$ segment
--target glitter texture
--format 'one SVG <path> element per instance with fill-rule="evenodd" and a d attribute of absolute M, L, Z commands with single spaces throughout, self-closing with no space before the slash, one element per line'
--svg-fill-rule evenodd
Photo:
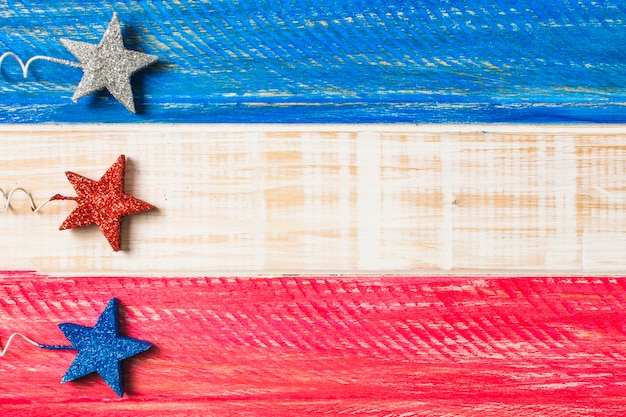
<path fill-rule="evenodd" d="M 122 217 L 154 209 L 154 206 L 124 193 L 125 156 L 121 155 L 117 160 L 97 182 L 72 172 L 66 172 L 67 177 L 79 197 L 65 197 L 57 194 L 50 200 L 75 200 L 79 206 L 73 210 L 60 227 L 60 230 L 69 229 L 93 224 L 97 225 L 109 242 L 114 251 L 119 251 L 121 247 L 120 239 Z"/>
<path fill-rule="evenodd" d="M 122 398 L 124 391 L 121 361 L 149 349 L 152 345 L 151 343 L 128 337 L 120 336 L 119 327 L 118 299 L 113 298 L 109 302 L 93 328 L 70 323 L 63 323 L 58 326 L 75 349 L 79 351 L 77 355 L 61 381 L 63 383 L 77 379 L 92 373 L 96 371 L 115 392 Z"/>
<path fill-rule="evenodd" d="M 64 46 L 80 61 L 84 74 L 72 98 L 74 101 L 99 90 L 105 88 L 121 103 L 130 111 L 135 113 L 135 109 L 130 79 L 133 74 L 157 61 L 159 57 L 125 49 L 123 42 L 120 25 L 116 12 L 113 17 L 101 41 L 97 45 L 65 39 L 60 39 Z"/>

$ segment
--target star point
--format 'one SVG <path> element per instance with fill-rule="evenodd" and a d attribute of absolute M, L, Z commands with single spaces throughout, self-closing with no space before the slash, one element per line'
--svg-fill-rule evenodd
<path fill-rule="evenodd" d="M 105 88 L 122 104 L 132 113 L 136 113 L 130 79 L 133 74 L 157 61 L 158 57 L 140 52 L 129 50 L 124 47 L 120 23 L 115 12 L 101 40 L 97 45 L 93 44 L 65 39 L 60 39 L 63 44 L 80 62 L 84 74 L 71 99 L 75 101 L 87 95 Z"/>
<path fill-rule="evenodd" d="M 117 299 L 112 297 L 93 328 L 72 323 L 63 323 L 58 326 L 73 347 L 78 353 L 62 379 L 61 383 L 72 381 L 95 372 L 99 374 L 108 385 L 115 391 L 118 396 L 122 397 L 124 392 L 122 361 L 147 350 L 153 345 L 148 342 L 120 335 L 119 326 L 119 308 Z"/>
<path fill-rule="evenodd" d="M 66 172 L 66 176 L 78 195 L 77 197 L 64 197 L 56 194 L 52 199 L 57 200 L 73 199 L 79 204 L 70 214 L 61 225 L 59 229 L 63 230 L 95 224 L 97 225 L 115 252 L 121 250 L 121 227 L 122 217 L 151 210 L 154 206 L 129 195 L 124 192 L 125 163 L 126 159 L 124 155 L 120 155 L 117 160 L 97 182 L 73 172 Z"/>

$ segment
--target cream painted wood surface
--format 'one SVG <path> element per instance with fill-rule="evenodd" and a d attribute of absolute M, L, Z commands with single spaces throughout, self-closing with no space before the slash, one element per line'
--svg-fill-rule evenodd
<path fill-rule="evenodd" d="M 15 194 L 8 211 L 0 213 L 1 270 L 24 269 L 46 272 L 155 275 L 408 272 L 412 274 L 497 272 L 542 274 L 559 273 L 626 273 L 626 127 L 595 126 L 549 126 L 269 125 L 6 125 L 0 127 L 0 187 L 7 192 L 16 187 L 28 188 L 38 204 L 55 194 L 76 195 L 64 175 L 66 169 L 97 180 L 120 154 L 127 154 L 126 192 L 157 206 L 157 210 L 124 219 L 121 252 L 115 254 L 95 226 L 62 232 L 57 229 L 76 204 L 70 201 L 52 202 L 37 213 L 32 213 L 23 194 Z"/>

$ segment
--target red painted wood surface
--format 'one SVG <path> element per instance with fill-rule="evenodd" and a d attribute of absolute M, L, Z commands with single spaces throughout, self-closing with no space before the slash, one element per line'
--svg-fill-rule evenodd
<path fill-rule="evenodd" d="M 153 342 L 156 348 L 126 361 L 126 395 L 120 400 L 97 375 L 62 385 L 61 378 L 75 355 L 71 351 L 44 351 L 17 338 L 5 357 L 0 358 L 0 409 L 2 415 L 185 416 L 189 415 L 216 416 L 244 415 L 277 416 L 336 415 L 429 416 L 626 416 L 626 280 L 611 278 L 293 277 L 269 278 L 53 278 L 25 272 L 0 272 L 0 342 L 3 346 L 11 332 L 21 332 L 39 342 L 51 344 L 67 343 L 56 324 L 70 322 L 92 326 L 111 296 L 120 299 L 123 334 Z"/>

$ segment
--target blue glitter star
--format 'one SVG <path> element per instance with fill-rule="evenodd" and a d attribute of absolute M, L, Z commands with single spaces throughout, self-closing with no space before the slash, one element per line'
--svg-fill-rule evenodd
<path fill-rule="evenodd" d="M 61 381 L 63 383 L 77 379 L 96 371 L 112 389 L 122 398 L 124 391 L 121 365 L 121 361 L 149 349 L 152 345 L 151 343 L 128 337 L 120 336 L 119 323 L 118 300 L 113 297 L 109 302 L 93 328 L 70 323 L 61 323 L 59 327 L 71 344 L 73 349 L 79 350 L 77 355 Z"/>

